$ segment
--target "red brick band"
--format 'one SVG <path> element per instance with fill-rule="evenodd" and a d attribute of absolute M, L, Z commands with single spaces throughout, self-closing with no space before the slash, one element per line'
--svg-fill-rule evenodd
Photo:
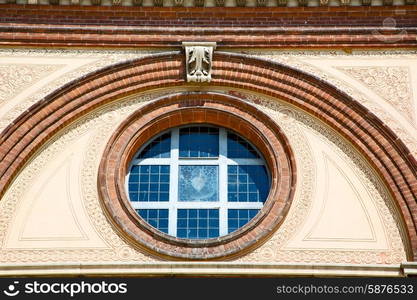
<path fill-rule="evenodd" d="M 88 47 L 97 47 L 134 48 L 141 47 L 170 48 L 180 46 L 182 41 L 214 41 L 218 43 L 218 49 L 227 48 L 257 47 L 270 48 L 388 48 L 415 48 L 417 44 L 417 5 L 399 6 L 380 6 L 358 7 L 351 6 L 331 7 L 249 7 L 242 8 L 208 7 L 143 7 L 105 6 L 64 6 L 0 4 L 0 45 L 6 46 Z"/>
<path fill-rule="evenodd" d="M 117 129 L 108 143 L 100 164 L 98 184 L 100 197 L 110 217 L 122 234 L 133 240 L 135 245 L 163 257 L 206 260 L 228 258 L 243 254 L 264 242 L 277 228 L 287 213 L 294 194 L 295 182 L 295 161 L 287 140 L 277 125 L 266 115 L 254 107 L 235 97 L 216 93 L 183 93 L 163 97 L 140 109 L 132 115 Z M 271 175 L 271 186 L 268 198 L 260 212 L 247 224 L 233 233 L 214 239 L 197 240 L 176 238 L 156 230 L 142 219 L 131 206 L 125 190 L 126 185 L 125 180 L 131 160 L 141 146 L 161 132 L 167 129 L 190 124 L 208 124 L 228 128 L 256 144 L 266 161 Z"/>
<path fill-rule="evenodd" d="M 331 6 L 309 7 L 167 7 L 108 6 L 62 5 L 34 5 L 0 4 L 0 23 L 7 23 L 35 24 L 98 25 L 123 26 L 150 26 L 209 27 L 273 27 L 324 26 L 328 27 L 343 26 L 349 27 L 382 26 L 385 19 L 390 17 L 394 18 L 398 27 L 412 27 L 416 25 L 417 11 L 417 5 L 397 6 Z"/>
<path fill-rule="evenodd" d="M 216 52 L 213 57 L 213 76 L 212 85 L 234 87 L 257 92 L 272 96 L 292 104 L 319 118 L 336 130 L 356 146 L 379 173 L 393 196 L 403 216 L 409 239 L 411 252 L 408 257 L 412 260 L 417 260 L 417 161 L 399 138 L 371 112 L 349 96 L 325 82 L 315 77 L 282 65 L 244 55 Z M 2 195 L 18 172 L 30 158 L 46 141 L 60 129 L 94 109 L 104 104 L 124 96 L 155 88 L 179 86 L 185 84 L 183 53 L 171 52 L 138 59 L 100 70 L 64 86 L 30 108 L 5 129 L 0 136 L 0 195 Z"/>
<path fill-rule="evenodd" d="M 20 26 L 14 23 L 0 25 L 0 46 L 29 47 L 49 47 L 47 48 L 74 47 L 136 48 L 171 48 L 181 46 L 182 41 L 195 41 L 218 42 L 218 49 L 249 48 L 297 48 L 316 49 L 329 48 L 333 49 L 382 48 L 399 48 L 414 49 L 417 45 L 417 30 L 413 28 L 372 28 L 356 30 L 352 28 L 332 28 L 314 27 L 307 29 L 289 27 L 285 28 L 249 30 L 244 28 L 227 29 L 221 28 L 207 28 L 196 30 L 192 28 L 139 28 L 126 31 L 121 27 L 91 26 L 71 26 L 70 28 L 66 25 L 29 25 Z"/>

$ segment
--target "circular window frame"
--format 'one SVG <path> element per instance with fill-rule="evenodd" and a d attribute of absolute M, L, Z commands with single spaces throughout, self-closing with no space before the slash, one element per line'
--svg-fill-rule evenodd
<path fill-rule="evenodd" d="M 181 129 L 186 129 L 194 127 L 202 127 L 219 129 L 217 137 L 219 141 L 218 156 L 214 157 L 182 157 L 179 155 L 173 159 L 172 155 L 172 145 L 169 146 L 170 156 L 161 158 L 143 158 L 160 161 L 156 165 L 168 165 L 172 168 L 172 163 L 182 166 L 206 165 L 219 167 L 218 173 L 223 165 L 224 176 L 228 177 L 227 167 L 231 165 L 230 162 L 236 159 L 241 160 L 246 160 L 243 158 L 224 156 L 225 160 L 220 157 L 225 154 L 221 152 L 221 142 L 226 147 L 228 140 L 227 134 L 230 133 L 234 134 L 241 138 L 243 138 L 233 130 L 218 126 L 214 126 L 211 124 L 199 124 L 191 124 L 170 128 L 157 134 L 144 144 L 140 148 L 134 155 L 135 159 L 130 162 L 128 169 L 131 170 L 133 166 L 141 166 L 141 163 L 135 163 L 140 155 L 154 140 L 163 135 L 169 133 L 172 140 L 175 129 L 178 129 L 178 136 Z M 229 204 L 233 205 L 227 205 L 219 199 L 224 196 L 227 200 L 227 189 L 222 189 L 218 186 L 218 197 L 217 201 L 199 202 L 201 206 L 197 207 L 190 207 L 188 201 L 179 201 L 179 192 L 172 200 L 171 196 L 168 201 L 150 201 L 154 204 L 158 202 L 157 207 L 148 206 L 149 201 L 142 202 L 138 201 L 129 201 L 134 210 L 142 209 L 140 206 L 147 206 L 143 209 L 164 209 L 167 210 L 173 207 L 177 210 L 180 209 L 213 209 L 204 204 L 210 203 L 209 205 L 214 203 L 218 205 L 218 210 L 224 209 L 228 210 L 233 209 L 261 210 L 265 201 L 248 202 L 248 207 L 237 205 L 246 203 L 237 201 Z M 265 179 L 268 183 L 268 194 L 271 178 L 271 174 L 261 152 L 251 142 L 244 139 L 256 153 L 258 157 L 249 159 L 256 161 L 255 165 L 265 167 Z M 220 233 L 228 229 L 228 225 L 225 225 L 230 217 L 223 218 L 219 216 L 219 237 L 204 238 L 205 241 L 216 240 L 220 237 L 233 233 Z M 128 196 L 130 192 L 129 187 L 129 181 L 130 171 L 126 174 L 125 187 L 125 191 Z M 235 161 L 235 166 L 245 165 L 245 163 Z M 179 175 L 174 181 L 178 187 Z M 201 238 L 188 238 L 191 240 L 204 240 Z M 259 207 L 254 207 L 249 204 L 259 204 Z M 172 236 L 176 235 L 165 232 L 161 232 Z M 223 140 L 221 134 L 221 130 L 224 130 Z M 245 225 L 243 225 L 232 231 L 234 232 Z M 175 178 L 170 170 L 169 174 Z M 154 228 L 158 229 L 157 227 L 150 225 Z M 146 161 L 144 164 L 149 165 Z M 170 180 L 170 184 L 174 183 Z M 170 222 L 172 221 L 170 216 Z M 154 165 L 154 163 L 149 164 Z"/>
<path fill-rule="evenodd" d="M 127 118 L 115 131 L 107 144 L 100 163 L 98 177 L 98 190 L 102 204 L 108 217 L 122 235 L 135 246 L 157 256 L 170 259 L 188 259 L 197 260 L 220 259 L 240 256 L 259 246 L 277 229 L 287 213 L 293 198 L 296 179 L 295 159 L 287 139 L 277 124 L 265 114 L 253 106 L 236 97 L 217 93 L 185 92 L 161 97 L 139 109 Z M 237 133 L 254 145 L 264 158 L 271 177 L 270 191 L 268 197 L 259 213 L 244 226 L 233 232 L 220 237 L 200 240 L 179 238 L 163 233 L 150 225 L 138 215 L 131 205 L 125 189 L 125 181 L 131 161 L 140 148 L 162 132 L 171 128 L 199 124 L 223 127 Z"/>

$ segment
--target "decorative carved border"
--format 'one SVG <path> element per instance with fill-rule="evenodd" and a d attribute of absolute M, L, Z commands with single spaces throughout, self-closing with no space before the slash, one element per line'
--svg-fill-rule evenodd
<path fill-rule="evenodd" d="M 99 168 L 98 186 L 101 200 L 110 218 L 117 226 L 120 232 L 152 253 L 156 252 L 163 256 L 191 259 L 208 259 L 240 256 L 263 242 L 275 231 L 286 215 L 291 203 L 295 187 L 295 161 L 289 143 L 275 122 L 259 110 L 235 97 L 217 93 L 199 93 L 186 92 L 159 98 L 134 113 L 118 127 L 106 147 Z M 125 180 L 131 160 L 139 148 L 151 138 L 164 130 L 188 124 L 210 124 L 227 128 L 234 131 L 254 143 L 262 153 L 269 167 L 271 174 L 271 186 L 269 196 L 260 213 L 244 226 L 233 233 L 218 238 L 199 240 L 177 238 L 156 230 L 142 219 L 131 206 L 125 191 Z"/>
<path fill-rule="evenodd" d="M 400 139 L 371 112 L 348 95 L 324 81 L 305 73 L 283 65 L 245 55 L 217 52 L 213 55 L 213 71 L 211 84 L 246 89 L 275 97 L 298 107 L 322 120 L 337 131 L 353 144 L 367 159 L 384 181 L 401 211 L 406 224 L 410 241 L 410 247 L 413 251 L 410 259 L 417 259 L 417 161 Z M 49 138 L 61 128 L 97 107 L 125 96 L 161 87 L 183 86 L 185 76 L 183 55 L 179 52 L 168 52 L 122 63 L 92 73 L 64 86 L 37 103 L 19 117 L 3 131 L 0 137 L 0 196 L 4 193 L 15 176 L 29 159 Z"/>

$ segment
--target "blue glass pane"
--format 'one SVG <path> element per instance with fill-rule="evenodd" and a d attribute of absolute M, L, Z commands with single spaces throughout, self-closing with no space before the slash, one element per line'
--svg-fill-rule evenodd
<path fill-rule="evenodd" d="M 170 166 L 154 165 L 151 166 L 147 165 L 139 166 L 132 166 L 129 178 L 128 185 L 128 189 L 129 193 L 130 201 L 139 201 L 143 202 L 154 201 L 169 201 L 169 170 Z"/>
<path fill-rule="evenodd" d="M 159 212 L 159 217 L 162 218 L 168 218 L 168 209 L 160 209 Z"/>
<path fill-rule="evenodd" d="M 179 171 L 179 201 L 218 201 L 218 166 L 180 166 Z"/>
<path fill-rule="evenodd" d="M 178 210 L 178 218 L 186 218 L 188 214 L 187 210 L 180 210 L 182 209 Z"/>
<path fill-rule="evenodd" d="M 158 214 L 158 211 L 154 210 L 148 210 L 149 219 L 150 218 L 157 218 Z"/>
<path fill-rule="evenodd" d="M 138 173 L 131 175 L 131 179 L 130 177 L 131 182 L 139 182 L 139 175 L 136 174 Z"/>
<path fill-rule="evenodd" d="M 140 167 L 140 172 L 143 174 L 149 174 L 150 170 L 150 167 L 152 166 L 147 165 L 143 165 L 141 166 Z M 137 166 L 133 166 L 131 172 L 135 172 L 135 170 L 139 167 Z"/>
<path fill-rule="evenodd" d="M 236 209 L 229 209 L 228 212 L 228 218 L 238 218 L 238 210 Z"/>
<path fill-rule="evenodd" d="M 165 183 L 169 183 L 169 175 L 161 175 L 160 180 L 161 182 Z"/>
<path fill-rule="evenodd" d="M 212 219 L 217 219 L 219 216 L 219 211 L 217 210 L 212 209 L 210 210 L 209 211 L 209 218 Z"/>
<path fill-rule="evenodd" d="M 228 233 L 230 233 L 238 229 L 243 226 L 247 223 L 257 214 L 259 210 L 255 209 L 229 209 L 228 212 Z"/>
<path fill-rule="evenodd" d="M 265 166 L 257 165 L 241 165 L 237 166 L 228 166 L 228 202 L 265 202 L 268 195 L 270 186 L 267 172 Z"/>
<path fill-rule="evenodd" d="M 197 218 L 198 214 L 198 211 L 196 210 L 189 210 L 188 212 L 188 216 L 191 218 Z"/>
<path fill-rule="evenodd" d="M 139 201 L 139 194 L 137 193 L 131 192 L 129 193 L 130 201 Z"/>
<path fill-rule="evenodd" d="M 159 219 L 159 226 L 162 228 L 168 228 L 168 219 Z"/>
<path fill-rule="evenodd" d="M 156 165 L 152 165 L 151 164 L 150 169 L 151 174 L 159 174 L 161 171 L 161 166 Z"/>
<path fill-rule="evenodd" d="M 215 238 L 219 236 L 219 230 L 218 228 L 216 229 L 209 229 L 209 238 Z"/>
<path fill-rule="evenodd" d="M 171 142 L 171 133 L 167 133 L 160 136 L 155 139 L 148 145 L 142 150 L 138 156 L 138 158 L 144 159 L 145 158 L 169 158 L 170 156 Z"/>
<path fill-rule="evenodd" d="M 179 209 L 177 217 L 177 237 L 182 238 L 199 239 L 214 238 L 219 236 L 219 214 L 217 209 Z"/>
<path fill-rule="evenodd" d="M 230 132 L 228 132 L 227 137 L 227 147 L 228 155 L 226 155 L 230 158 L 245 158 L 256 159 L 260 158 L 258 154 L 254 148 L 247 142 L 243 139 L 241 138 L 237 135 Z"/>
<path fill-rule="evenodd" d="M 179 144 L 179 156 L 189 158 L 198 158 L 219 157 L 219 131 L 217 128 L 205 127 L 189 127 L 180 129 Z"/>
<path fill-rule="evenodd" d="M 159 230 L 163 232 L 168 233 L 168 209 L 140 209 L 135 211 L 147 222 L 152 226 Z"/>
<path fill-rule="evenodd" d="M 197 228 L 197 219 L 191 218 L 189 218 L 188 221 L 188 226 L 191 228 Z"/>

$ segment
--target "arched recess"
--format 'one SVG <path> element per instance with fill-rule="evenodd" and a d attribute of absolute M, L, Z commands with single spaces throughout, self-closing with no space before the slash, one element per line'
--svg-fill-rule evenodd
<path fill-rule="evenodd" d="M 405 222 L 412 252 L 409 259 L 417 261 L 417 164 L 416 159 L 398 137 L 380 120 L 375 115 L 349 96 L 326 82 L 315 77 L 284 65 L 239 54 L 216 52 L 213 58 L 212 85 L 234 87 L 254 91 L 275 97 L 292 104 L 317 117 L 336 130 L 356 146 L 379 173 L 387 185 L 401 212 Z M 60 129 L 81 116 L 96 108 L 119 98 L 147 90 L 158 88 L 185 85 L 185 71 L 184 58 L 181 51 L 157 54 L 111 66 L 87 75 L 64 86 L 37 103 L 21 115 L 0 134 L 0 196 L 2 196 L 18 172 L 36 151 L 53 135 Z"/>

